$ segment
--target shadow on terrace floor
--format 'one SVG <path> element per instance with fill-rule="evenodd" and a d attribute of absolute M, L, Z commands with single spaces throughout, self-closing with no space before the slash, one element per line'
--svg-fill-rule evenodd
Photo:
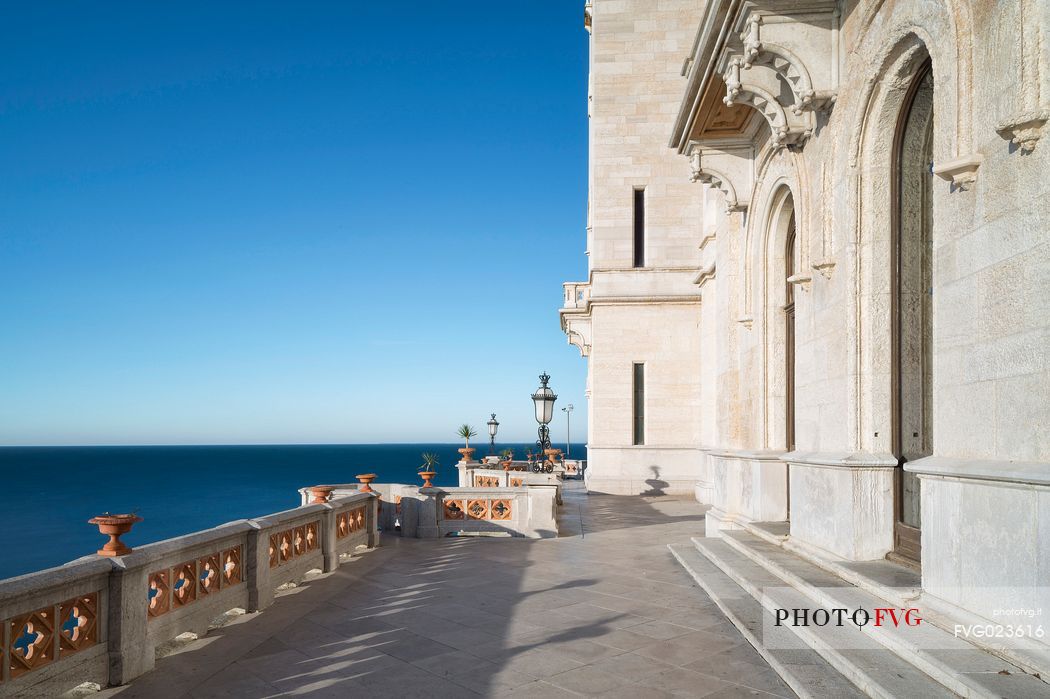
<path fill-rule="evenodd" d="M 793 695 L 674 561 L 664 545 L 703 533 L 703 512 L 694 502 L 665 496 L 657 498 L 587 495 L 577 483 L 567 489 L 560 519 L 561 538 L 544 540 L 460 538 L 421 541 L 385 534 L 382 548 L 289 592 L 267 611 L 227 626 L 158 663 L 157 669 L 126 688 L 107 689 L 102 696 L 139 697 L 289 696 L 330 697 L 389 695 L 404 697 L 636 695 L 730 697 L 764 692 Z"/>

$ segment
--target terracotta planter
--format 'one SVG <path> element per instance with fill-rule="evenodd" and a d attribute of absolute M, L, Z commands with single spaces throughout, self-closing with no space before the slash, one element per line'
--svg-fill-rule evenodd
<path fill-rule="evenodd" d="M 370 486 L 377 476 L 377 475 L 373 473 L 371 474 L 360 474 L 355 477 L 363 484 L 358 490 L 361 492 L 369 492 L 367 493 L 375 492 Z"/>
<path fill-rule="evenodd" d="M 561 450 L 554 448 L 544 449 L 544 453 L 547 457 L 547 460 L 553 463 L 557 460 L 557 457 L 561 454 Z"/>
<path fill-rule="evenodd" d="M 469 463 L 473 461 L 474 448 L 461 448 L 457 450 L 461 455 L 462 461 Z"/>
<path fill-rule="evenodd" d="M 108 513 L 91 519 L 87 522 L 97 525 L 100 533 L 107 535 L 111 538 L 103 547 L 97 551 L 98 555 L 110 557 L 126 555 L 133 550 L 120 541 L 120 536 L 130 531 L 134 523 L 142 521 L 141 517 L 131 514 L 120 514 L 112 515 Z"/>
<path fill-rule="evenodd" d="M 331 495 L 335 488 L 335 486 L 330 486 L 320 485 L 308 488 L 312 497 L 311 504 L 323 504 L 329 502 Z"/>
<path fill-rule="evenodd" d="M 504 471 L 509 471 L 511 466 L 511 462 L 509 461 L 505 461 L 500 464 L 502 467 Z"/>
<path fill-rule="evenodd" d="M 422 478 L 424 482 L 423 487 L 428 488 L 433 487 L 432 480 L 437 473 L 433 471 L 420 471 L 419 474 Z"/>

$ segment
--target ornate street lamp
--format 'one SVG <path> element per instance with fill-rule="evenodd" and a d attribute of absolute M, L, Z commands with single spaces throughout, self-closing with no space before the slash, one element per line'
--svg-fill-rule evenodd
<path fill-rule="evenodd" d="M 557 396 L 548 385 L 550 376 L 545 373 L 540 376 L 541 385 L 531 397 L 534 402 L 536 419 L 539 424 L 537 445 L 542 453 L 547 449 L 551 448 L 548 425 L 552 419 L 554 406 Z"/>
<path fill-rule="evenodd" d="M 489 456 L 494 455 L 494 440 L 498 429 L 499 423 L 496 419 L 496 416 L 493 412 L 489 421 L 487 421 L 488 430 L 490 435 L 490 449 Z"/>

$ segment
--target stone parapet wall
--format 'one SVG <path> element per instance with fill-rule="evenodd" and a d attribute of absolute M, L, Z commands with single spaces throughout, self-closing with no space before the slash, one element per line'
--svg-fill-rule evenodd
<path fill-rule="evenodd" d="M 550 538 L 558 536 L 557 519 L 560 486 L 555 482 L 534 482 L 516 486 L 504 486 L 498 479 L 529 476 L 534 477 L 547 475 L 492 470 L 476 469 L 483 478 L 497 478 L 496 485 L 424 488 L 419 486 L 399 484 L 370 484 L 379 498 L 379 526 L 384 531 L 399 534 L 404 537 L 424 538 L 481 535 L 535 538 Z M 357 492 L 357 484 L 335 485 L 334 495 Z M 304 500 L 309 496 L 304 488 L 301 492 Z"/>
<path fill-rule="evenodd" d="M 313 504 L 251 520 L 243 520 L 141 547 L 118 557 L 89 556 L 56 568 L 0 581 L 0 618 L 3 622 L 2 675 L 0 679 L 0 695 L 55 696 L 88 681 L 102 686 L 123 684 L 153 668 L 157 648 L 183 634 L 205 635 L 217 618 L 231 610 L 258 611 L 272 605 L 277 588 L 303 579 L 309 571 L 331 572 L 360 547 L 378 545 L 377 497 L 356 491 L 322 504 Z"/>

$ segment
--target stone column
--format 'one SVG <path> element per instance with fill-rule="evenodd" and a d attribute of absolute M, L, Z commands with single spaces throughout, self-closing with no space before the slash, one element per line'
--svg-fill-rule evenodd
<path fill-rule="evenodd" d="M 259 611 L 268 607 L 273 603 L 273 592 L 270 582 L 269 551 L 269 535 L 270 531 L 255 521 L 248 521 L 252 528 L 248 533 L 244 570 L 248 591 L 249 605 L 248 612 Z"/>
<path fill-rule="evenodd" d="M 335 571 L 339 566 L 339 554 L 337 548 L 337 513 L 331 504 L 325 504 L 326 510 L 322 513 L 320 539 L 323 556 L 323 572 L 328 573 Z"/>
<path fill-rule="evenodd" d="M 368 534 L 368 540 L 367 544 L 369 548 L 374 548 L 380 545 L 380 540 L 378 532 L 378 498 L 372 497 L 368 503 L 366 509 L 366 518 Z"/>

